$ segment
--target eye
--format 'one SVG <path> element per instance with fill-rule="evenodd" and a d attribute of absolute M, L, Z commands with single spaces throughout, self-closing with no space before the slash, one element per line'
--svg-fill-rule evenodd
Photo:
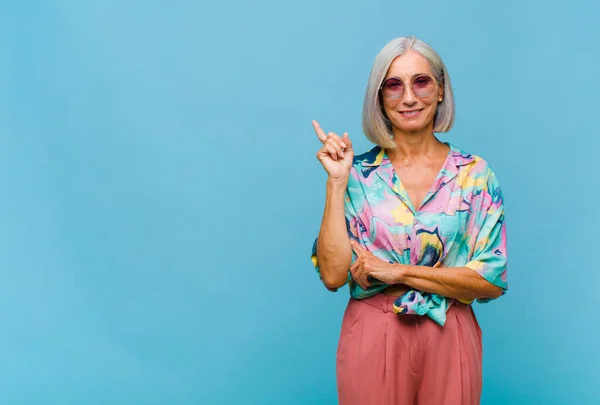
<path fill-rule="evenodd" d="M 424 88 L 429 86 L 433 84 L 433 80 L 430 77 L 426 76 L 421 76 L 419 77 L 418 77 L 414 80 L 413 85 L 419 88 Z"/>
<path fill-rule="evenodd" d="M 383 87 L 390 90 L 398 90 L 403 88 L 403 85 L 401 81 L 397 79 L 390 79 L 385 82 Z"/>

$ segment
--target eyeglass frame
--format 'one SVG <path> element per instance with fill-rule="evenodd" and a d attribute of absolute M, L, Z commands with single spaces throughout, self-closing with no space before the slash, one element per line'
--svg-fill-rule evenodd
<path fill-rule="evenodd" d="M 415 76 L 411 79 L 410 87 L 412 92 L 415 97 L 420 98 L 425 98 L 431 96 L 435 89 L 435 83 L 443 87 L 443 78 L 442 83 L 438 83 L 436 79 L 428 74 L 424 73 L 423 74 L 419 74 Z M 412 88 L 414 81 L 421 77 L 426 77 L 429 79 L 431 79 L 434 84 L 434 87 L 430 93 L 424 96 L 418 96 Z M 385 83 L 391 79 L 395 79 L 401 82 L 405 89 L 404 89 L 401 97 L 396 99 L 400 100 L 404 97 L 406 89 L 406 83 L 398 77 L 394 76 L 385 80 L 379 87 L 380 96 L 384 97 L 383 92 L 383 88 Z"/>

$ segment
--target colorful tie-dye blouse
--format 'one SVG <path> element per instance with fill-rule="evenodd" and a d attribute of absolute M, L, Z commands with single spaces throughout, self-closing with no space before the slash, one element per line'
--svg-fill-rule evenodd
<path fill-rule="evenodd" d="M 443 265 L 434 271 L 444 271 L 444 267 L 467 267 L 477 272 L 488 281 L 506 291 L 506 264 L 507 260 L 503 197 L 497 179 L 489 166 L 482 158 L 468 154 L 448 143 L 450 150 L 444 165 L 424 199 L 419 210 L 415 210 L 384 149 L 378 146 L 367 152 L 354 158 L 345 195 L 345 215 L 349 235 L 377 257 L 389 262 L 433 267 L 439 261 Z M 398 314 L 408 314 L 427 315 L 439 324 L 444 325 L 447 311 L 453 300 L 439 295 L 411 290 L 395 300 L 393 311 Z M 384 290 L 388 285 L 377 280 L 366 290 L 356 283 L 348 271 L 348 282 L 351 296 L 356 299 L 367 298 Z M 317 240 L 314 241 L 311 259 L 320 277 L 316 253 Z M 491 299 L 478 299 L 477 302 L 487 302 Z M 356 254 L 352 252 L 352 262 L 356 261 Z"/>

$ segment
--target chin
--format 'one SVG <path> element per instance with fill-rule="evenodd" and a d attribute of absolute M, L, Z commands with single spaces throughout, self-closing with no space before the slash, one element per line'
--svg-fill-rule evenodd
<path fill-rule="evenodd" d="M 426 125 L 423 123 L 404 123 L 399 126 L 402 128 L 408 131 L 416 131 L 424 129 L 427 125 Z"/>
<path fill-rule="evenodd" d="M 421 119 L 412 121 L 404 119 L 401 116 L 399 120 L 398 118 L 394 123 L 395 127 L 399 129 L 400 131 L 409 133 L 422 131 L 429 127 L 433 128 L 433 120 L 429 120 Z"/>
<path fill-rule="evenodd" d="M 412 133 L 419 132 L 425 129 L 428 125 L 426 125 L 422 123 L 398 123 L 396 126 L 400 131 L 408 133 Z"/>

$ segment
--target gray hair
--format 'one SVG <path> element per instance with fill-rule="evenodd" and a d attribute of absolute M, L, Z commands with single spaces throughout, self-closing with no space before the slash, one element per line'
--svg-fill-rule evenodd
<path fill-rule="evenodd" d="M 439 85 L 443 85 L 444 91 L 443 100 L 438 105 L 434 121 L 434 132 L 446 132 L 450 130 L 454 122 L 455 108 L 450 79 L 446 67 L 438 53 L 429 45 L 413 36 L 397 38 L 386 44 L 376 57 L 372 67 L 363 103 L 362 124 L 364 133 L 370 141 L 384 148 L 392 149 L 396 147 L 393 137 L 391 123 L 385 116 L 379 98 L 379 89 L 392 62 L 407 51 L 412 50 L 420 54 L 429 62 L 434 76 Z"/>

